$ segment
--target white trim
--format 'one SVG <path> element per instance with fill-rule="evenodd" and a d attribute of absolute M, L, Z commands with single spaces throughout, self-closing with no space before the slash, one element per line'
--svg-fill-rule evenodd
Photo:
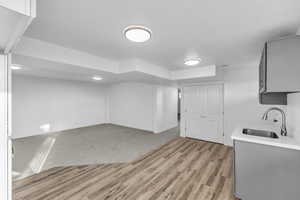
<path fill-rule="evenodd" d="M 187 83 L 182 83 L 180 86 L 180 88 L 189 87 L 195 86 L 208 85 L 212 85 L 223 84 L 224 86 L 224 81 L 203 81 L 203 82 Z"/>
<path fill-rule="evenodd" d="M 11 54 L 8 54 L 7 59 L 7 91 L 8 89 L 7 104 L 7 115 L 8 119 L 7 124 L 8 145 L 8 192 L 9 198 L 12 198 L 12 156 L 12 139 L 11 141 L 12 135 L 12 71 L 10 67 L 9 67 L 11 64 Z"/>
<path fill-rule="evenodd" d="M 182 80 L 196 78 L 202 78 L 215 77 L 217 72 L 217 70 L 216 65 L 209 65 L 201 67 L 193 68 L 171 71 L 170 74 L 170 79 L 173 80 Z"/>
<path fill-rule="evenodd" d="M 225 134 L 224 119 L 224 112 L 225 108 L 224 110 L 225 105 L 224 102 L 225 102 L 224 95 L 225 97 L 224 92 L 224 83 L 222 83 L 221 85 L 220 83 L 222 90 L 221 88 L 222 98 L 222 112 L 221 116 L 222 120 L 222 140 L 223 140 L 222 142 L 225 146 Z"/>
<path fill-rule="evenodd" d="M 0 54 L 0 107 L 1 105 L 0 114 L 0 161 L 1 159 L 0 166 L 0 199 L 7 200 L 12 200 L 11 192 L 12 194 L 11 179 L 11 151 L 9 151 L 10 147 L 11 147 L 9 137 L 10 124 L 9 117 L 10 117 L 9 110 L 10 110 L 8 106 L 10 105 L 9 100 L 10 100 L 9 93 L 9 78 L 8 78 L 10 74 L 8 64 L 8 56 L 6 55 Z"/>
<path fill-rule="evenodd" d="M 180 88 L 181 92 L 181 100 L 180 105 L 181 103 L 180 108 L 181 110 L 180 115 L 180 125 L 179 123 L 180 129 L 180 136 L 185 138 L 186 136 L 186 127 L 185 120 L 183 120 L 184 118 L 184 100 L 185 102 L 184 97 L 184 87 L 182 87 Z"/>
<path fill-rule="evenodd" d="M 26 0 L 26 15 L 31 16 L 33 18 L 37 17 L 36 16 L 36 0 Z"/>
<path fill-rule="evenodd" d="M 153 86 L 152 89 L 152 106 L 151 104 L 152 108 L 152 129 L 153 133 L 158 133 L 157 128 L 157 124 L 156 126 L 157 122 L 156 123 L 157 115 L 157 96 L 158 88 L 157 86 Z"/>

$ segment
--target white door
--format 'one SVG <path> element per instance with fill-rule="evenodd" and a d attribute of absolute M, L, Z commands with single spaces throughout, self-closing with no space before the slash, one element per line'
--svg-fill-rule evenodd
<path fill-rule="evenodd" d="M 219 143 L 223 143 L 223 84 L 215 84 L 213 85 L 205 85 L 186 87 L 183 90 L 183 100 L 184 112 L 183 121 L 185 128 L 185 133 L 186 137 Z"/>

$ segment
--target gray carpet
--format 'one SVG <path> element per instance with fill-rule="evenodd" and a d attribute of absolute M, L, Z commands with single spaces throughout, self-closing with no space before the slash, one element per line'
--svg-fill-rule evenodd
<path fill-rule="evenodd" d="M 98 126 L 87 127 L 39 136 L 35 136 L 19 139 L 15 139 L 13 142 L 15 150 L 15 154 L 13 162 L 13 168 L 15 172 L 20 172 L 23 177 L 33 174 L 32 173 L 58 166 L 60 166 L 94 164 L 104 163 L 127 162 L 131 161 L 144 154 L 162 145 L 175 138 L 179 137 L 179 133 L 178 128 L 171 129 L 165 132 L 158 134 L 154 134 L 150 132 L 114 125 L 96 125 Z"/>

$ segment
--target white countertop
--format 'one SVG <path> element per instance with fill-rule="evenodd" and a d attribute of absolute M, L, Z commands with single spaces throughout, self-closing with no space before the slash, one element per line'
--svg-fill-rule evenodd
<path fill-rule="evenodd" d="M 261 123 L 252 123 L 246 124 L 242 126 L 237 127 L 233 132 L 232 136 L 231 136 L 233 140 L 237 140 L 242 141 L 254 143 L 279 147 L 297 150 L 300 150 L 300 142 L 288 134 L 288 136 L 281 136 L 280 131 L 280 127 L 276 126 L 273 125 L 273 123 L 267 122 L 262 121 Z M 243 134 L 242 131 L 245 128 L 262 130 L 271 131 L 275 132 L 278 136 L 279 137 L 278 139 L 255 136 Z"/>

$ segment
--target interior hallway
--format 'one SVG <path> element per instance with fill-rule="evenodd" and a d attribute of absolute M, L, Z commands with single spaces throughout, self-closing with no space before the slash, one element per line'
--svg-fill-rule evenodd
<path fill-rule="evenodd" d="M 21 174 L 15 176 L 15 178 L 22 178 L 47 169 L 55 167 L 79 165 L 96 164 L 110 163 L 129 162 L 146 153 L 166 143 L 175 138 L 179 137 L 179 130 L 175 128 L 159 134 L 154 134 L 150 132 L 146 131 L 109 124 L 99 125 L 43 135 L 22 138 L 13 140 L 15 155 L 13 161 L 13 171 Z"/>

